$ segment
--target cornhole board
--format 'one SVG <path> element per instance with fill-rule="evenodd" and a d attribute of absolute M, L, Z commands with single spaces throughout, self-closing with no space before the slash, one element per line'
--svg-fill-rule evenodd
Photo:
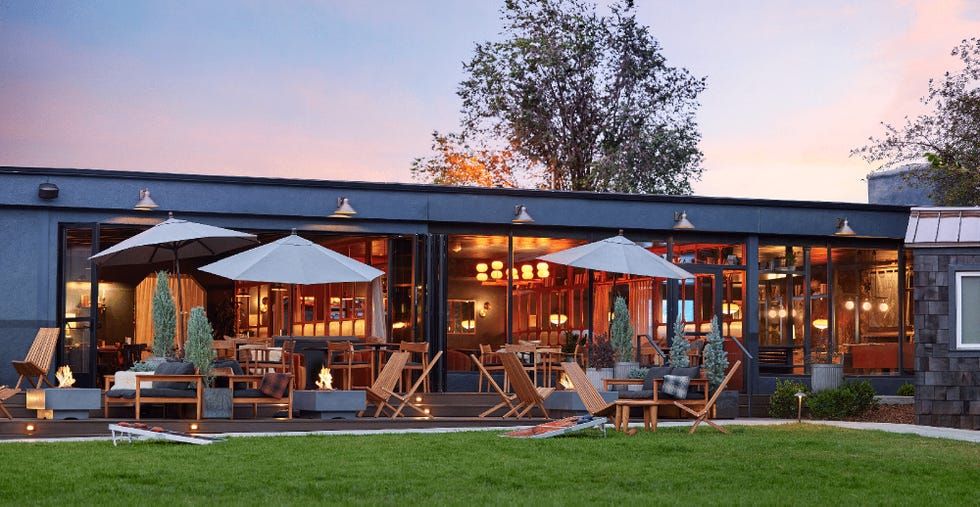
<path fill-rule="evenodd" d="M 570 432 L 593 427 L 600 426 L 604 437 L 606 436 L 605 427 L 608 418 L 587 416 L 575 416 L 548 422 L 532 427 L 506 433 L 500 436 L 518 438 L 547 438 L 564 434 Z"/>
<path fill-rule="evenodd" d="M 225 442 L 224 438 L 209 437 L 162 429 L 153 430 L 145 425 L 135 426 L 128 423 L 121 423 L 119 424 L 109 424 L 108 427 L 112 434 L 113 445 L 117 446 L 117 432 L 119 441 L 126 439 L 130 444 L 134 439 L 141 440 L 161 439 L 171 441 L 201 445 L 205 445 L 217 442 Z"/>

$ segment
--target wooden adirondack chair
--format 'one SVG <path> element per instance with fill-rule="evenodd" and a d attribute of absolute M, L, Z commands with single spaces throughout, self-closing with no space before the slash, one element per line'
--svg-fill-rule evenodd
<path fill-rule="evenodd" d="M 545 387 L 536 387 L 527 373 L 524 366 L 514 352 L 501 352 L 499 355 L 512 387 L 519 403 L 512 409 L 501 417 L 505 418 L 513 414 L 518 419 L 528 414 L 534 407 L 538 407 L 543 413 L 545 418 L 550 418 L 543 404 L 544 400 L 554 392 L 555 388 Z"/>
<path fill-rule="evenodd" d="M 23 361 L 12 361 L 14 368 L 20 375 L 14 389 L 19 389 L 22 381 L 26 377 L 35 388 L 39 388 L 42 381 L 49 386 L 55 387 L 46 377 L 49 371 L 59 336 L 59 328 L 40 328 L 26 357 Z M 38 377 L 37 382 L 30 377 Z"/>
<path fill-rule="evenodd" d="M 674 405 L 696 417 L 696 419 L 689 433 L 693 434 L 701 422 L 704 422 L 718 430 L 726 434 L 730 433 L 728 430 L 712 422 L 709 418 L 712 408 L 716 400 L 724 390 L 730 380 L 741 365 L 741 361 L 736 361 L 715 392 L 703 408 L 697 411 L 693 410 L 682 403 L 675 401 Z"/>
<path fill-rule="evenodd" d="M 428 365 L 421 373 L 418 379 L 405 394 L 399 394 L 392 393 L 392 397 L 401 400 L 400 404 L 391 417 L 395 418 L 399 416 L 404 408 L 410 408 L 414 410 L 424 417 L 431 416 L 411 403 L 416 392 L 419 388 L 426 380 L 431 370 L 443 355 L 443 351 L 439 351 L 433 356 Z"/>
<path fill-rule="evenodd" d="M 589 413 L 594 416 L 609 416 L 614 415 L 616 408 L 616 402 L 606 402 L 601 395 L 598 390 L 589 380 L 586 374 L 578 364 L 577 362 L 564 362 L 562 366 L 584 406 Z"/>
<path fill-rule="evenodd" d="M 481 378 L 486 377 L 488 381 L 488 386 L 493 388 L 503 400 L 489 409 L 478 415 L 481 419 L 501 408 L 506 407 L 513 411 L 515 407 L 514 403 L 517 399 L 516 395 L 506 393 L 495 381 L 481 360 L 471 353 L 470 357 L 480 372 Z M 501 369 L 504 367 L 501 365 Z"/>
<path fill-rule="evenodd" d="M 389 409 L 393 414 L 396 409 L 389 402 L 392 396 L 393 391 L 401 378 L 404 368 L 410 354 L 409 352 L 393 352 L 384 366 L 371 386 L 365 389 L 367 402 L 373 404 L 377 407 L 374 417 L 379 417 L 385 408 Z M 363 415 L 363 410 L 359 415 Z"/>

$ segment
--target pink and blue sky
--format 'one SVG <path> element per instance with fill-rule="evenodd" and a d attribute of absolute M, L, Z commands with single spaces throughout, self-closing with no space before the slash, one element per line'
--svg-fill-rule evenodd
<path fill-rule="evenodd" d="M 324 179 L 408 182 L 411 159 L 429 154 L 430 132 L 457 130 L 459 102 L 455 92 L 475 43 L 498 37 L 500 0 L 192 1 L 68 1 L 0 0 L 0 164 Z M 921 113 L 928 80 L 958 67 L 949 52 L 960 40 L 980 34 L 980 2 L 967 0 L 769 1 L 686 0 L 638 0 L 638 16 L 660 41 L 669 63 L 709 78 L 699 115 L 706 172 L 694 186 L 697 195 L 866 202 L 865 176 L 874 168 L 848 152 L 882 131 L 878 123 Z"/>

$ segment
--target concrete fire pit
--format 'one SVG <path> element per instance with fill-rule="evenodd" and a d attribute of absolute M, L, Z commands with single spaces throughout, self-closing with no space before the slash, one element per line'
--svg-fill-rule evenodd
<path fill-rule="evenodd" d="M 52 388 L 48 389 L 31 389 L 26 391 L 26 409 L 37 410 L 37 418 L 62 420 L 67 419 L 88 419 L 90 410 L 96 410 L 101 408 L 101 390 L 97 388 Z"/>
<path fill-rule="evenodd" d="M 352 391 L 340 390 L 298 390 L 294 392 L 293 407 L 299 411 L 301 417 L 305 417 L 317 419 L 351 419 L 356 417 L 358 412 L 363 411 L 366 407 L 366 396 L 364 391 L 356 390 Z"/>

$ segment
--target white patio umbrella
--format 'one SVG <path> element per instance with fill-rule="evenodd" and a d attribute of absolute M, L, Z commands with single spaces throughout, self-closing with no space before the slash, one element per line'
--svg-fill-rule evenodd
<path fill-rule="evenodd" d="M 148 264 L 168 261 L 172 261 L 178 281 L 178 316 L 179 322 L 178 337 L 183 335 L 182 292 L 179 261 L 182 258 L 189 258 L 214 255 L 259 242 L 254 235 L 237 231 L 175 218 L 171 212 L 168 219 L 89 258 L 99 266 L 114 266 Z"/>
<path fill-rule="evenodd" d="M 199 268 L 200 270 L 234 280 L 260 282 L 308 285 L 315 284 L 345 282 L 369 282 L 382 275 L 382 271 L 298 236 L 294 228 L 291 235 L 267 244 L 247 250 Z"/>
<path fill-rule="evenodd" d="M 595 242 L 552 253 L 539 257 L 543 261 L 602 271 L 674 279 L 694 278 L 694 275 L 626 238 L 620 233 L 619 235 Z"/>
<path fill-rule="evenodd" d="M 279 240 L 247 250 L 199 268 L 200 270 L 234 280 L 245 281 L 298 284 L 303 285 L 342 282 L 368 282 L 382 275 L 382 271 L 305 239 L 297 235 L 294 230 L 292 234 Z"/>

